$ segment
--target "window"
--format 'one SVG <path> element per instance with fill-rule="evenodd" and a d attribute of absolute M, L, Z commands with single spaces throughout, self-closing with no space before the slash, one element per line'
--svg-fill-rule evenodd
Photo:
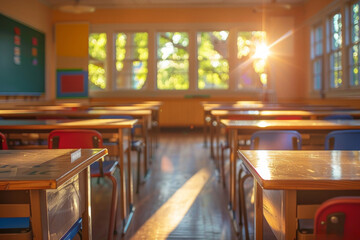
<path fill-rule="evenodd" d="M 198 89 L 227 89 L 229 86 L 229 74 L 228 51 L 228 41 L 227 43 L 229 32 L 227 31 L 215 31 L 213 32 L 200 32 L 197 34 L 198 54 Z"/>
<path fill-rule="evenodd" d="M 265 44 L 265 40 L 266 34 L 262 31 L 253 31 L 249 32 L 238 32 L 237 39 L 237 57 L 239 64 L 238 66 L 239 70 L 239 74 L 236 75 L 236 80 L 238 89 L 262 88 L 267 85 L 266 59 L 265 55 L 259 56 L 255 55 L 257 49 Z M 262 54 L 265 54 L 266 50 L 262 49 Z"/>
<path fill-rule="evenodd" d="M 148 33 L 144 32 L 130 33 L 126 33 L 122 32 L 116 34 L 115 46 L 115 52 L 116 57 L 115 64 L 115 73 L 116 89 L 141 89 L 144 85 L 147 79 L 148 69 Z"/>
<path fill-rule="evenodd" d="M 157 34 L 157 47 L 158 45 L 157 54 L 157 88 L 161 90 L 184 90 L 189 89 L 189 54 L 188 50 L 189 40 L 188 33 L 182 32 L 161 32 Z"/>
<path fill-rule="evenodd" d="M 317 25 L 312 29 L 311 36 L 311 55 L 312 69 L 313 85 L 313 89 L 319 92 L 322 88 L 322 83 L 323 61 L 323 28 L 321 25 Z"/>
<path fill-rule="evenodd" d="M 237 96 L 241 92 L 242 96 L 257 96 L 267 85 L 267 68 L 266 59 L 262 56 L 256 56 L 256 49 L 265 42 L 266 32 L 256 30 L 260 26 L 250 23 L 243 26 L 247 29 L 255 29 L 242 31 L 240 24 L 226 24 L 226 28 L 221 24 L 196 24 L 192 25 L 154 24 L 142 24 L 126 25 L 112 24 L 96 24 L 91 26 L 89 38 L 89 84 L 90 95 L 94 97 L 140 96 L 144 97 L 151 96 L 185 96 L 214 94 L 220 96 Z M 242 63 L 251 58 L 248 65 Z"/>
<path fill-rule="evenodd" d="M 342 55 L 341 51 L 342 45 L 342 17 L 340 13 L 336 13 L 330 17 L 330 32 L 329 39 L 330 47 L 329 51 L 330 67 L 330 87 L 333 88 L 337 88 L 341 87 L 343 83 L 342 74 Z"/>
<path fill-rule="evenodd" d="M 350 26 L 351 35 L 350 50 L 350 62 L 349 66 L 350 72 L 349 77 L 350 75 L 350 86 L 352 87 L 356 86 L 360 86 L 359 78 L 359 65 L 360 67 L 359 59 L 359 55 L 360 51 L 359 50 L 360 46 L 359 25 L 359 16 L 360 18 L 359 9 L 359 2 L 357 2 L 351 5 Z"/>
<path fill-rule="evenodd" d="M 106 47 L 107 39 L 105 33 L 91 33 L 89 36 L 89 62 L 88 66 L 89 84 L 89 90 L 104 90 L 106 87 L 106 77 L 105 73 L 106 65 L 105 67 L 106 57 Z"/>

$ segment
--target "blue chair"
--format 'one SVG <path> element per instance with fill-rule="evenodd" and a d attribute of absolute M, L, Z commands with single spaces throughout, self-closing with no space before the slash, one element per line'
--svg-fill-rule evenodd
<path fill-rule="evenodd" d="M 253 150 L 300 150 L 302 145 L 302 140 L 300 132 L 289 130 L 261 130 L 263 131 L 258 131 L 252 134 L 251 139 L 250 149 Z M 239 192 L 239 210 L 240 224 L 244 223 L 245 235 L 246 239 L 249 239 L 249 228 L 248 224 L 246 207 L 245 196 L 245 181 L 252 176 L 244 166 L 240 168 L 238 176 Z"/>
<path fill-rule="evenodd" d="M 140 128 L 143 126 L 140 124 L 136 124 L 131 130 L 131 135 L 132 139 L 131 144 L 131 151 L 136 151 L 137 153 L 137 176 L 136 193 L 139 193 L 140 179 L 141 157 L 142 150 L 144 146 L 144 142 L 138 139 L 135 140 L 135 128 Z M 135 119 L 131 116 L 127 115 L 104 115 L 99 117 L 101 119 L 126 119 L 130 120 Z M 105 142 L 104 145 L 105 145 L 109 144 Z"/>
<path fill-rule="evenodd" d="M 325 142 L 325 149 L 328 150 L 360 150 L 360 130 L 336 130 L 338 131 L 333 131 L 326 135 Z"/>
<path fill-rule="evenodd" d="M 82 148 L 103 148 L 103 140 L 101 134 L 97 131 L 93 130 L 77 129 L 66 129 L 62 130 L 54 130 L 50 132 L 48 139 L 48 147 L 51 149 L 59 149 Z M 90 172 L 91 177 L 106 177 L 110 179 L 113 183 L 112 190 L 112 195 L 110 211 L 110 215 L 108 235 L 108 240 L 112 240 L 115 231 L 118 193 L 117 181 L 114 174 L 116 168 L 120 169 L 119 165 L 117 161 L 104 161 L 100 160 L 100 161 L 93 163 L 90 167 Z M 62 239 L 71 239 L 80 231 L 75 231 L 81 228 L 81 219 L 79 219 Z M 122 172 L 120 170 L 120 176 L 122 176 Z"/>
<path fill-rule="evenodd" d="M 324 120 L 350 120 L 354 119 L 353 116 L 346 114 L 335 114 L 333 115 L 329 115 L 325 117 L 324 116 Z"/>

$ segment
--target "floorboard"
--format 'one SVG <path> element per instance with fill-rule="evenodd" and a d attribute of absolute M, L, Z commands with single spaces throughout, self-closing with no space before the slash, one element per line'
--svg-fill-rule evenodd
<path fill-rule="evenodd" d="M 209 149 L 203 147 L 202 133 L 190 130 L 176 132 L 160 133 L 159 144 L 150 168 L 152 173 L 147 180 L 141 185 L 139 194 L 135 194 L 135 204 L 136 208 L 132 222 L 125 236 L 117 235 L 115 239 L 223 239 L 237 239 L 236 235 L 233 230 L 227 208 L 226 192 L 218 181 L 218 175 L 215 170 L 215 166 L 209 155 Z M 92 213 L 93 223 L 93 240 L 103 240 L 107 238 L 108 215 L 111 189 L 111 184 L 106 179 L 102 179 L 99 184 L 95 178 L 91 181 L 93 186 L 92 199 L 93 209 Z M 118 216 L 118 226 L 121 226 L 121 220 Z M 134 154 L 133 160 L 137 159 Z"/>

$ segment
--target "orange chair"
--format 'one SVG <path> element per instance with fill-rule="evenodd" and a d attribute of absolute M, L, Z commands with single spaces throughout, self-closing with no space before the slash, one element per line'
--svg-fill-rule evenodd
<path fill-rule="evenodd" d="M 314 225 L 314 234 L 316 240 L 347 240 L 360 239 L 360 228 L 359 224 L 360 220 L 360 197 L 337 197 L 328 200 L 321 204 L 317 211 L 316 210 Z"/>
<path fill-rule="evenodd" d="M 48 141 L 48 147 L 51 149 L 82 148 L 103 148 L 103 142 L 101 134 L 97 131 L 93 130 L 73 129 L 67 129 L 65 130 L 54 130 L 49 134 Z M 112 196 L 110 214 L 110 218 L 108 234 L 108 238 L 109 240 L 113 239 L 113 237 L 115 230 L 116 219 L 117 205 L 118 195 L 117 188 L 117 183 L 116 179 L 113 175 L 117 166 L 120 169 L 117 161 L 100 161 L 94 163 L 90 166 L 91 170 L 91 177 L 101 177 L 105 176 L 111 180 L 113 184 L 112 191 Z M 120 175 L 122 174 L 120 170 Z"/>
<path fill-rule="evenodd" d="M 0 134 L 0 150 L 7 150 L 8 148 L 8 147 L 5 135 L 1 133 Z"/>

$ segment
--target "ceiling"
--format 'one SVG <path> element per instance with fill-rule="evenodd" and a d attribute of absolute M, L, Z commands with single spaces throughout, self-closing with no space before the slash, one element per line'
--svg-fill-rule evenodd
<path fill-rule="evenodd" d="M 188 6 L 198 7 L 215 6 L 248 6 L 252 7 L 259 6 L 274 7 L 278 7 L 287 9 L 291 9 L 292 6 L 300 4 L 308 0 L 38 0 L 54 8 L 57 8 L 63 5 L 77 5 L 75 4 L 83 5 L 87 5 L 92 6 L 96 8 L 112 8 L 135 7 L 165 7 Z"/>

